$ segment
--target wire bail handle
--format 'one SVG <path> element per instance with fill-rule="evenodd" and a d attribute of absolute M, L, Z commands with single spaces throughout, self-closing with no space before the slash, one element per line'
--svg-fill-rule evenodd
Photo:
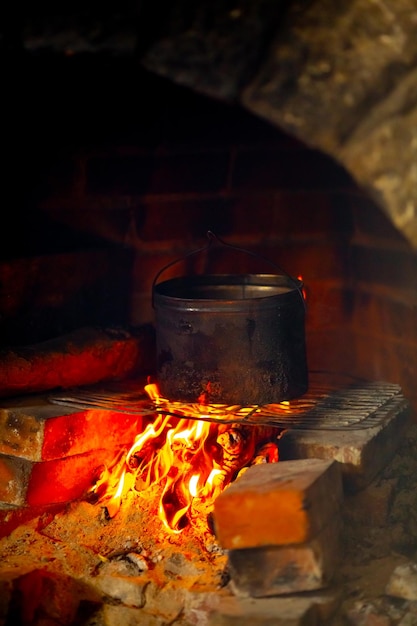
<path fill-rule="evenodd" d="M 167 264 L 158 271 L 152 282 L 152 305 L 154 308 L 154 290 L 158 279 L 167 269 L 191 256 L 208 250 L 215 244 L 220 245 L 229 249 L 247 254 L 259 260 L 265 261 L 287 277 L 293 284 L 299 293 L 305 307 L 305 301 L 302 290 L 300 286 L 291 275 L 290 275 L 278 265 L 269 259 L 257 253 L 229 244 L 224 241 L 211 231 L 207 230 L 207 236 L 209 241 L 206 245 L 200 248 L 196 249 L 184 254 L 183 256 L 172 261 Z"/>

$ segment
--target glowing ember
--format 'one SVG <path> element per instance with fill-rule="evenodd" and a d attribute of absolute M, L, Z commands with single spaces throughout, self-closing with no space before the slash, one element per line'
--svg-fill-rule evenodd
<path fill-rule="evenodd" d="M 156 385 L 150 384 L 144 388 L 156 407 L 156 417 L 137 436 L 129 451 L 115 459 L 112 465 L 104 471 L 92 490 L 106 509 L 109 517 L 114 517 L 118 512 L 123 496 L 132 488 L 140 498 L 150 498 L 159 495 L 158 514 L 168 531 L 179 533 L 189 523 L 205 520 L 207 525 L 216 497 L 246 468 L 254 463 L 278 461 L 278 448 L 275 441 L 281 433 L 276 428 L 260 426 L 256 427 L 228 423 L 222 424 L 202 419 L 201 403 L 194 416 L 174 417 L 168 413 L 169 401 L 160 397 Z M 204 415 L 209 418 L 209 407 L 204 406 Z M 160 406 L 164 406 L 164 413 L 157 413 Z"/>

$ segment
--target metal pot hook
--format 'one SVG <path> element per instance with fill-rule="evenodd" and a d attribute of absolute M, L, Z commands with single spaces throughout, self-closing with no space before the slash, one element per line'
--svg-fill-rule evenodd
<path fill-rule="evenodd" d="M 293 283 L 294 287 L 299 293 L 304 306 L 305 308 L 305 301 L 302 289 L 292 276 L 290 275 L 278 265 L 262 255 L 227 243 L 211 231 L 209 229 L 207 232 L 208 243 L 204 246 L 184 254 L 183 256 L 172 261 L 167 264 L 158 271 L 152 283 L 152 305 L 154 308 L 154 290 L 158 279 L 167 269 L 193 255 L 209 250 L 213 245 L 217 244 L 235 251 L 247 254 L 259 260 L 265 261 L 287 277 Z"/>

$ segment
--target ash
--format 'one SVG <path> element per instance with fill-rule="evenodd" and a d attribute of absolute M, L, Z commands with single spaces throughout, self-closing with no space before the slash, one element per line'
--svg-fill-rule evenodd
<path fill-rule="evenodd" d="M 83 501 L 73 503 L 57 513 L 46 512 L 17 527 L 10 535 L 0 540 L 0 625 L 35 625 L 122 624 L 131 619 L 124 611 L 138 613 L 135 623 L 160 625 L 170 623 L 181 625 L 201 623 L 201 615 L 227 583 L 227 557 L 217 543 L 206 520 L 191 524 L 178 534 L 168 533 L 157 515 L 158 497 L 143 499 L 131 490 L 126 496 L 117 515 L 109 520 L 103 507 Z M 3 622 L 1 613 L 4 595 Z M 108 617 L 116 611 L 119 616 Z"/>

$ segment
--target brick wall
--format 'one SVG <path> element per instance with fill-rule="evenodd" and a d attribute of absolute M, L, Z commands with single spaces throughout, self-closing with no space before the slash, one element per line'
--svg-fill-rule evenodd
<path fill-rule="evenodd" d="M 86 294 L 91 292 L 87 278 L 94 266 L 101 276 L 93 284 L 107 285 L 106 302 L 121 303 L 106 318 L 101 298 L 84 299 L 67 324 L 60 324 L 71 297 L 64 297 L 67 281 L 57 263 L 55 281 L 50 274 L 32 271 L 33 282 L 44 289 L 51 304 L 49 329 L 64 330 L 81 324 L 87 315 L 92 322 L 111 322 L 139 325 L 152 320 L 151 291 L 154 278 L 167 263 L 207 244 L 206 231 L 211 230 L 231 244 L 265 256 L 291 274 L 304 276 L 308 294 L 307 341 L 311 369 L 334 369 L 372 378 L 384 378 L 403 385 L 405 393 L 414 396 L 413 381 L 417 364 L 414 313 L 417 287 L 415 275 L 416 255 L 365 192 L 358 189 L 345 171 L 328 157 L 300 143 L 233 105 L 211 101 L 145 74 L 139 88 L 132 84 L 128 66 L 122 69 L 114 62 L 98 72 L 84 67 L 85 77 L 80 80 L 80 68 L 67 63 L 52 89 L 45 79 L 43 101 L 52 93 L 66 95 L 59 137 L 44 113 L 42 135 L 42 158 L 32 165 L 30 180 L 35 192 L 25 197 L 24 222 L 28 225 L 44 224 L 29 258 L 46 251 L 56 259 L 69 250 L 74 258 L 65 275 L 73 275 L 83 253 L 86 271 L 78 271 L 78 279 Z M 227 252 L 219 248 L 187 258 L 164 273 L 163 278 L 182 273 L 218 271 L 238 272 L 271 270 L 248 255 Z M 8 320 L 17 318 L 23 305 L 24 286 L 14 298 Z M 4 276 L 19 276 L 18 260 L 7 258 L 2 264 Z M 31 139 L 40 141 L 40 130 L 33 130 L 34 119 L 25 120 Z M 25 321 L 37 315 L 41 319 L 43 303 L 26 313 Z M 10 305 L 11 286 L 0 295 Z M 98 249 L 106 259 L 90 256 Z M 14 257 L 23 256 L 17 242 Z"/>

